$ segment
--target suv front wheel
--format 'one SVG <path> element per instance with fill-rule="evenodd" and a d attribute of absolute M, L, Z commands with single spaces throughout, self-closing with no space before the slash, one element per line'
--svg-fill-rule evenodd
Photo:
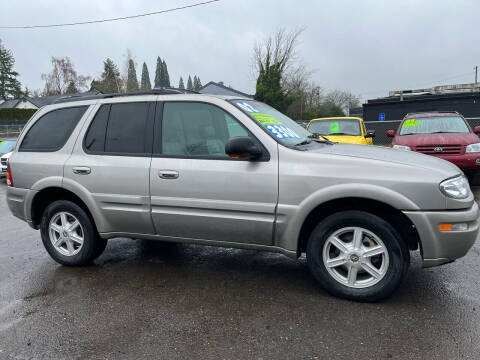
<path fill-rule="evenodd" d="M 81 266 L 89 263 L 102 254 L 108 241 L 100 238 L 91 219 L 83 209 L 75 203 L 64 200 L 59 200 L 50 204 L 45 210 L 42 217 L 40 229 L 43 243 L 47 251 L 54 260 L 63 265 L 70 266 Z"/>
<path fill-rule="evenodd" d="M 321 221 L 315 228 L 310 237 L 307 249 L 307 260 L 310 270 L 325 290 L 333 295 L 347 299 L 365 301 L 377 301 L 390 296 L 403 280 L 408 270 L 410 258 L 408 248 L 395 229 L 383 219 L 370 213 L 362 211 L 343 211 L 332 215 Z"/>

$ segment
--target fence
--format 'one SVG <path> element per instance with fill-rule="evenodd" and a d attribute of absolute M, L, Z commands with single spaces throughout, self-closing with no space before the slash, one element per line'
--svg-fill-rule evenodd
<path fill-rule="evenodd" d="M 386 136 L 386 131 L 390 129 L 396 131 L 401 121 L 402 120 L 392 120 L 390 121 L 373 121 L 365 122 L 365 125 L 368 130 L 375 130 L 375 136 L 373 140 L 374 145 L 391 145 L 392 138 Z M 472 129 L 476 126 L 480 126 L 480 116 L 475 118 L 466 118 Z"/>
<path fill-rule="evenodd" d="M 0 140 L 4 138 L 11 138 L 18 137 L 24 125 L 25 124 L 20 124 L 22 125 L 0 125 Z"/>

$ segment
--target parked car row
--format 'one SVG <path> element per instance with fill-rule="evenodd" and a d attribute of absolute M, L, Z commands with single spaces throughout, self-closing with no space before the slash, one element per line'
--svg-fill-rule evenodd
<path fill-rule="evenodd" d="M 306 252 L 308 265 L 313 275 L 328 292 L 344 298 L 375 302 L 388 296 L 400 285 L 408 270 L 411 251 L 420 249 L 424 267 L 445 264 L 465 255 L 476 240 L 479 228 L 479 210 L 464 174 L 452 163 L 413 152 L 381 147 L 340 144 L 315 133 L 320 130 L 335 139 L 361 137 L 367 142 L 371 138 L 360 118 L 314 120 L 308 125 L 314 134 L 266 104 L 245 98 L 179 93 L 164 89 L 145 94 L 101 95 L 84 99 L 80 97 L 42 108 L 31 119 L 20 136 L 7 165 L 7 203 L 12 213 L 40 232 L 46 251 L 59 263 L 70 266 L 84 265 L 101 255 L 109 238 L 125 237 L 252 249 L 276 252 L 295 258 Z"/>

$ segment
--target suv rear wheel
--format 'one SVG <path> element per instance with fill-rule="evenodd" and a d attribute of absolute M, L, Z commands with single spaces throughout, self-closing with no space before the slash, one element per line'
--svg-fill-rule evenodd
<path fill-rule="evenodd" d="M 90 218 L 82 208 L 76 204 L 72 202 L 64 200 L 58 200 L 49 205 L 45 210 L 42 217 L 40 229 L 43 243 L 47 251 L 54 260 L 63 265 L 72 266 L 77 266 L 86 265 L 102 254 L 105 248 L 107 241 L 100 238 Z"/>
<path fill-rule="evenodd" d="M 393 227 L 384 220 L 373 214 L 361 211 L 344 211 L 332 215 L 326 218 L 319 223 L 311 234 L 307 249 L 307 262 L 312 273 L 326 291 L 338 297 L 354 300 L 367 301 L 377 301 L 390 296 L 403 280 L 408 270 L 410 258 L 407 246 Z"/>

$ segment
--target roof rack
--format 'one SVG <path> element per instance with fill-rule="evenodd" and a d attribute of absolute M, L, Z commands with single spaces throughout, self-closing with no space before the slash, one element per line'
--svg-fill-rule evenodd
<path fill-rule="evenodd" d="M 123 93 L 98 94 L 96 95 L 87 95 L 81 94 L 67 95 L 58 99 L 53 102 L 54 104 L 68 102 L 89 100 L 120 97 L 128 96 L 149 95 L 162 95 L 185 94 L 200 94 L 197 92 L 192 90 L 172 88 L 156 88 L 146 91 L 142 91 Z"/>

